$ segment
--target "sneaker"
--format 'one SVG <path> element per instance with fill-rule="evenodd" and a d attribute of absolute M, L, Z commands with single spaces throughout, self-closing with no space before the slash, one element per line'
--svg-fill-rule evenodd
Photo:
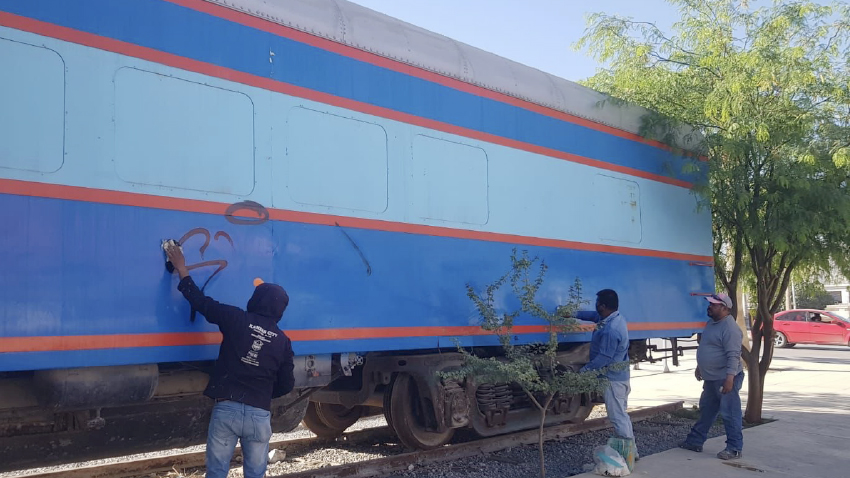
<path fill-rule="evenodd" d="M 689 443 L 685 441 L 686 442 L 683 442 L 678 445 L 680 448 L 696 452 L 701 452 L 703 451 L 703 447 L 699 445 L 694 445 Z"/>
<path fill-rule="evenodd" d="M 742 452 L 740 451 L 732 450 L 728 449 L 724 449 L 717 454 L 717 457 L 722 460 L 729 460 L 738 459 L 742 457 Z"/>

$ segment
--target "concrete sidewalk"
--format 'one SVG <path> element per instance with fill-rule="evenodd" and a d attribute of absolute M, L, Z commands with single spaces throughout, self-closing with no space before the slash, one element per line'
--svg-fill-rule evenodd
<path fill-rule="evenodd" d="M 637 463 L 632 476 L 660 478 L 687 477 L 701 478 L 750 477 L 817 477 L 829 478 L 850 476 L 850 452 L 846 451 L 850 438 L 850 348 L 832 348 L 840 358 L 827 360 L 804 356 L 807 350 L 817 351 L 818 346 L 798 346 L 795 357 L 784 357 L 778 351 L 766 379 L 763 416 L 777 421 L 744 430 L 744 451 L 742 459 L 725 462 L 716 458 L 716 453 L 725 448 L 725 436 L 707 440 L 702 453 L 676 449 L 644 457 Z M 680 367 L 669 365 L 670 373 L 663 373 L 663 364 L 641 365 L 642 370 L 632 371 L 632 392 L 629 403 L 630 407 L 638 408 L 683 399 L 687 407 L 698 402 L 701 384 L 694 379 L 695 358 L 692 352 L 684 358 Z M 746 379 L 741 402 L 746 403 Z M 587 473 L 578 476 L 585 478 L 598 475 Z"/>

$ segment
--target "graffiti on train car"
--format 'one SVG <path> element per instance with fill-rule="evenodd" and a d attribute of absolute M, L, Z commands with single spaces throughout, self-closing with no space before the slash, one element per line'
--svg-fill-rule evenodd
<path fill-rule="evenodd" d="M 213 236 L 208 229 L 199 227 L 191 230 L 186 233 L 179 239 L 178 243 L 183 247 L 190 238 L 200 235 L 204 237 L 204 243 L 198 248 L 202 259 L 204 259 L 204 254 L 212 239 L 216 241 L 223 237 L 233 248 L 235 244 L 229 234 L 223 231 L 217 231 Z M 205 267 L 217 267 L 203 284 L 200 290 L 203 292 L 211 280 L 228 266 L 228 262 L 223 259 L 216 259 L 212 260 L 206 260 L 192 264 L 186 264 L 187 271 L 189 271 Z M 192 309 L 190 315 L 190 321 L 194 322 L 196 313 L 196 309 Z"/>
<path fill-rule="evenodd" d="M 231 204 L 225 211 L 225 218 L 233 224 L 240 225 L 259 225 L 269 221 L 269 212 L 263 205 L 253 201 L 247 200 Z M 239 211 L 251 211 L 257 214 L 257 218 L 247 217 L 238 217 L 234 215 Z"/>
<path fill-rule="evenodd" d="M 269 221 L 269 212 L 265 207 L 254 201 L 247 200 L 234 203 L 228 206 L 224 215 L 226 219 L 233 224 L 240 225 L 259 225 Z M 204 237 L 204 243 L 198 248 L 202 260 L 204 255 L 212 240 L 216 241 L 223 237 L 233 249 L 234 242 L 231 236 L 225 231 L 217 231 L 213 236 L 207 228 L 198 227 L 190 230 L 176 242 L 183 247 L 190 238 L 200 235 Z M 217 267 L 207 279 L 201 287 L 202 292 L 211 280 L 228 266 L 228 262 L 223 259 L 214 259 L 186 265 L 188 271 L 206 267 Z M 240 211 L 253 211 L 257 217 L 238 217 L 234 214 Z"/>
<path fill-rule="evenodd" d="M 358 245 L 338 222 L 335 222 L 335 224 L 351 244 L 360 257 L 362 261 L 366 267 L 366 272 L 367 276 L 371 276 L 372 272 L 371 265 Z"/>
<path fill-rule="evenodd" d="M 211 233 L 208 229 L 202 228 L 194 228 L 182 236 L 177 243 L 184 245 L 189 238 L 199 235 L 204 235 L 204 243 L 200 246 L 199 251 L 202 259 L 204 258 L 204 254 L 211 241 Z M 202 291 L 212 278 L 227 267 L 228 261 L 219 258 L 218 260 L 208 260 L 193 264 L 186 264 L 188 271 L 204 267 L 217 266 L 217 268 L 213 273 L 206 281 L 201 289 Z M 223 237 L 233 248 L 234 244 L 230 235 L 223 231 L 218 231 L 212 236 L 212 240 L 217 240 Z"/>

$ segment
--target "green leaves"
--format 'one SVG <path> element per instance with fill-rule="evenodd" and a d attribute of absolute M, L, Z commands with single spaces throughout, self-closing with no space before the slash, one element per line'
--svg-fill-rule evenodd
<path fill-rule="evenodd" d="M 581 393 L 601 392 L 608 382 L 598 377 L 599 371 L 587 373 L 577 373 L 567 364 L 560 364 L 556 358 L 559 347 L 558 335 L 579 330 L 580 323 L 573 316 L 587 302 L 582 299 L 581 282 L 577 277 L 567 290 L 566 302 L 551 311 L 538 300 L 537 296 L 544 284 L 548 266 L 537 257 L 530 257 L 527 250 L 519 253 L 514 249 L 510 258 L 511 266 L 509 271 L 484 288 L 479 294 L 472 285 L 467 284 L 467 295 L 474 304 L 481 317 L 481 327 L 497 336 L 504 352 L 504 359 L 490 356 L 480 356 L 458 345 L 458 350 L 464 355 L 464 365 L 456 370 L 439 373 L 443 379 L 460 381 L 471 376 L 477 383 L 516 383 L 528 393 L 539 408 L 557 393 L 571 395 Z M 547 342 L 516 345 L 512 342 L 514 320 L 521 315 L 537 319 L 546 328 Z M 506 285 L 510 285 L 510 291 L 519 304 L 518 309 L 509 311 L 499 310 L 495 307 L 497 293 Z M 537 401 L 537 395 L 544 398 Z"/>
<path fill-rule="evenodd" d="M 517 384 L 540 412 L 539 441 L 541 476 L 545 476 L 543 444 L 543 428 L 547 413 L 556 395 L 569 396 L 587 393 L 602 393 L 609 383 L 604 377 L 607 368 L 583 373 L 575 371 L 572 363 L 560 363 L 558 359 L 559 344 L 558 335 L 579 330 L 579 322 L 573 317 L 586 302 L 582 297 L 581 282 L 577 277 L 567 290 L 566 301 L 551 311 L 536 298 L 543 286 L 548 266 L 537 257 L 530 257 L 524 249 L 519 255 L 514 248 L 510 257 L 511 269 L 479 292 L 470 284 L 466 285 L 467 294 L 479 313 L 483 329 L 491 332 L 498 337 L 504 355 L 493 356 L 494 352 L 485 348 L 478 351 L 464 349 L 458 340 L 456 346 L 464 359 L 462 367 L 436 374 L 443 380 L 461 382 L 468 379 L 477 384 Z M 513 345 L 512 338 L 513 321 L 521 315 L 535 319 L 545 327 L 548 340 L 544 343 Z M 497 294 L 508 283 L 513 297 L 519 301 L 519 308 L 511 311 L 500 310 L 495 307 Z M 610 367 L 617 369 L 628 366 L 627 362 Z"/>
<path fill-rule="evenodd" d="M 589 17 L 587 33 L 578 44 L 609 66 L 585 83 L 616 98 L 648 108 L 645 123 L 655 129 L 664 124 L 657 117 L 666 116 L 668 130 L 690 124 L 703 136 L 699 151 L 710 158 L 709 185 L 698 192 L 709 196 L 715 224 L 715 251 L 734 244 L 723 243 L 739 236 L 745 252 L 738 259 L 748 259 L 766 302 L 773 302 L 784 290 L 782 277 L 790 266 L 807 262 L 825 262 L 824 257 L 844 255 L 850 234 L 848 180 L 850 176 L 850 72 L 850 8 L 845 4 L 825 6 L 807 0 L 780 2 L 755 10 L 737 0 L 671 0 L 683 15 L 671 32 L 661 32 L 649 23 L 600 14 Z M 739 264 L 717 264 L 719 275 L 736 268 Z M 675 141 L 676 135 L 667 134 L 666 139 Z"/>
<path fill-rule="evenodd" d="M 754 332 L 763 325 L 766 332 L 764 371 L 770 362 L 772 317 L 781 305 L 793 269 L 808 265 L 824 268 L 834 264 L 850 273 L 850 190 L 850 13 L 850 5 L 842 2 L 827 6 L 808 0 L 774 2 L 771 6 L 755 9 L 740 0 L 668 0 L 679 7 L 681 18 L 670 32 L 659 32 L 653 24 L 601 14 L 590 16 L 586 35 L 577 44 L 607 65 L 605 69 L 586 81 L 587 85 L 620 100 L 647 108 L 642 134 L 653 134 L 678 147 L 676 129 L 692 125 L 703 139 L 696 150 L 709 158 L 709 185 L 695 187 L 695 191 L 709 198 L 713 219 L 715 270 L 721 286 L 734 294 L 742 280 L 749 281 L 758 301 Z M 657 133 L 656 128 L 666 124 L 667 133 Z M 754 344 L 753 353 L 759 354 L 759 344 Z"/>

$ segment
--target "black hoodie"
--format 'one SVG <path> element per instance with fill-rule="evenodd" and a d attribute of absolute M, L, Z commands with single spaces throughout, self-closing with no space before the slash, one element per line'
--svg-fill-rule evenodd
<path fill-rule="evenodd" d="M 265 283 L 257 286 L 247 305 L 247 312 L 237 307 L 221 304 L 203 294 L 198 288 L 191 277 L 187 276 L 178 283 L 178 289 L 189 302 L 191 306 L 205 317 L 208 322 L 218 325 L 223 336 L 218 358 L 204 394 L 210 398 L 231 400 L 270 411 L 271 399 L 289 393 L 294 387 L 293 354 L 290 340 L 280 329 L 277 324 L 288 304 L 288 297 L 284 289 L 278 285 Z"/>

